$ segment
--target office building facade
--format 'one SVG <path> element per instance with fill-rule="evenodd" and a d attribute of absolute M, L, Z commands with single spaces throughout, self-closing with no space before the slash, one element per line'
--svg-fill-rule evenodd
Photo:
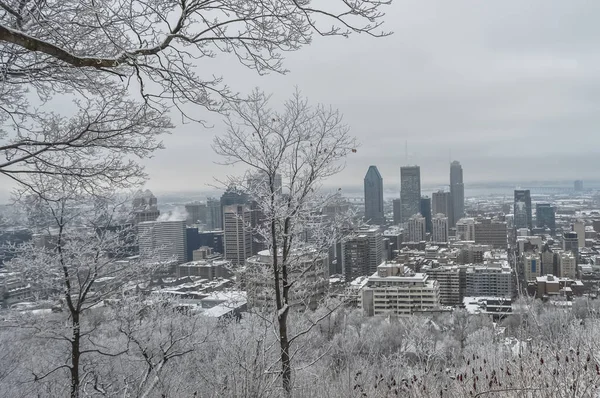
<path fill-rule="evenodd" d="M 140 256 L 145 259 L 153 261 L 166 263 L 171 262 L 182 263 L 187 261 L 187 238 L 185 220 L 179 221 L 151 221 L 141 222 L 137 225 Z"/>
<path fill-rule="evenodd" d="M 224 254 L 225 260 L 231 261 L 232 264 L 238 266 L 243 265 L 246 259 L 252 255 L 252 242 L 251 211 L 249 206 L 240 204 L 228 205 L 223 207 L 224 233 Z"/>
<path fill-rule="evenodd" d="M 496 221 L 488 218 L 484 218 L 475 223 L 474 228 L 474 240 L 476 244 L 490 245 L 495 249 L 507 249 L 508 245 L 507 240 L 507 226 L 506 222 Z"/>
<path fill-rule="evenodd" d="M 440 213 L 441 214 L 436 214 L 432 221 L 433 227 L 432 225 L 433 230 L 432 235 L 432 242 L 441 243 L 447 243 L 449 239 L 449 220 L 445 215 Z"/>
<path fill-rule="evenodd" d="M 452 207 L 452 219 L 450 220 L 451 226 L 455 225 L 457 221 L 465 216 L 464 193 L 463 170 L 461 164 L 457 161 L 453 161 L 450 166 L 450 188 Z"/>
<path fill-rule="evenodd" d="M 514 228 L 518 229 L 523 228 L 529 228 L 530 230 L 533 228 L 532 217 L 532 208 L 530 190 L 514 190 L 514 204 L 513 208 L 514 220 Z"/>
<path fill-rule="evenodd" d="M 412 216 L 419 213 L 420 209 L 421 190 L 420 173 L 420 166 L 405 166 L 401 168 L 401 222 L 407 222 L 410 218 Z"/>
<path fill-rule="evenodd" d="M 425 218 L 426 222 L 426 232 L 431 233 L 432 231 L 432 213 L 431 200 L 429 197 L 425 196 L 421 198 L 420 214 Z"/>
<path fill-rule="evenodd" d="M 440 191 L 432 193 L 432 214 L 443 214 L 450 219 L 449 220 L 453 218 L 452 211 L 453 213 L 452 198 L 451 193 L 440 190 Z"/>
<path fill-rule="evenodd" d="M 364 189 L 365 211 L 365 221 L 370 224 L 377 225 L 383 225 L 385 222 L 383 202 L 383 180 L 376 166 L 371 165 L 368 170 L 364 178 Z"/>
<path fill-rule="evenodd" d="M 408 219 L 407 228 L 408 232 L 406 240 L 408 242 L 420 242 L 425 241 L 426 237 L 426 222 L 424 217 L 419 214 L 415 214 Z"/>
<path fill-rule="evenodd" d="M 552 235 L 554 234 L 556 229 L 555 214 L 555 208 L 548 203 L 536 203 L 536 227 L 541 228 L 545 228 L 550 229 Z"/>

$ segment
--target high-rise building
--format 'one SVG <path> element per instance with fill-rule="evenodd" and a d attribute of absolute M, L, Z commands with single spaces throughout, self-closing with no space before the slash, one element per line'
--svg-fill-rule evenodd
<path fill-rule="evenodd" d="M 440 213 L 441 214 L 436 214 L 432 221 L 433 227 L 432 240 L 433 242 L 442 243 L 448 242 L 449 229 L 448 224 L 449 224 L 448 219 L 445 215 Z"/>
<path fill-rule="evenodd" d="M 187 250 L 187 238 L 185 220 L 179 221 L 151 221 L 141 222 L 137 225 L 139 238 L 138 239 L 141 257 L 154 261 L 161 262 L 169 262 L 174 261 L 178 263 L 186 262 Z"/>
<path fill-rule="evenodd" d="M 432 194 L 432 214 L 443 214 L 451 220 L 453 218 L 452 211 L 453 213 L 452 197 L 450 192 L 445 192 L 441 190 Z"/>
<path fill-rule="evenodd" d="M 192 202 L 194 203 L 189 203 L 185 205 L 185 209 L 187 213 L 186 221 L 187 225 L 198 224 L 196 223 L 206 224 L 207 220 L 207 204 L 198 202 Z"/>
<path fill-rule="evenodd" d="M 420 177 L 420 166 L 405 166 L 401 168 L 401 221 L 406 222 L 414 215 L 419 213 L 420 209 L 421 188 Z"/>
<path fill-rule="evenodd" d="M 383 180 L 376 166 L 371 165 L 368 170 L 364 178 L 365 217 L 366 222 L 375 225 L 382 225 L 385 223 L 383 203 Z"/>
<path fill-rule="evenodd" d="M 429 278 L 437 281 L 439 285 L 440 295 L 440 302 L 442 305 L 453 306 L 458 306 L 462 304 L 466 288 L 466 273 L 467 267 L 463 265 L 461 266 L 454 265 L 452 266 L 440 266 L 436 268 L 429 268 L 424 271 L 429 277 Z"/>
<path fill-rule="evenodd" d="M 410 217 L 408 221 L 408 235 L 406 241 L 411 242 L 420 242 L 425 240 L 426 234 L 426 222 L 424 217 L 418 213 Z"/>
<path fill-rule="evenodd" d="M 377 273 L 368 278 L 367 285 L 362 289 L 360 302 L 365 315 L 370 316 L 386 315 L 409 316 L 415 313 L 431 311 L 440 308 L 440 295 L 438 282 L 421 273 L 408 272 L 404 265 L 393 262 L 386 262 L 377 267 Z"/>
<path fill-rule="evenodd" d="M 246 259 L 252 255 L 252 240 L 251 217 L 251 210 L 248 205 L 238 204 L 224 206 L 223 210 L 224 232 L 224 252 L 225 259 L 230 261 L 235 265 L 243 265 Z"/>
<path fill-rule="evenodd" d="M 475 232 L 475 220 L 472 218 L 461 218 L 456 224 L 456 239 L 460 241 L 475 241 L 476 237 Z"/>
<path fill-rule="evenodd" d="M 507 249 L 507 224 L 504 222 L 496 221 L 489 218 L 484 218 L 475 223 L 474 228 L 474 240 L 476 244 L 490 245 L 495 249 Z"/>
<path fill-rule="evenodd" d="M 248 190 L 251 194 L 251 196 L 258 195 L 267 195 L 270 191 L 268 173 L 260 172 L 252 176 L 247 179 Z M 275 174 L 273 182 L 273 187 L 276 193 L 282 194 L 282 178 L 281 174 Z"/>
<path fill-rule="evenodd" d="M 461 164 L 457 161 L 453 161 L 450 166 L 450 188 L 452 207 L 452 219 L 450 220 L 451 226 L 455 225 L 457 221 L 465 216 L 464 205 L 464 194 L 463 171 Z"/>
<path fill-rule="evenodd" d="M 402 199 L 398 198 L 397 199 L 393 199 L 392 203 L 393 205 L 393 224 L 396 225 L 402 223 L 401 211 L 401 200 Z"/>
<path fill-rule="evenodd" d="M 341 270 L 345 277 L 345 281 L 349 282 L 361 276 L 365 276 L 369 275 L 370 268 L 369 255 L 369 240 L 366 234 L 347 237 L 341 245 L 341 253 L 340 257 L 342 261 Z"/>
<path fill-rule="evenodd" d="M 577 266 L 577 262 L 575 256 L 569 251 L 559 253 L 558 257 L 558 261 L 559 277 L 564 277 L 574 279 L 576 278 Z"/>
<path fill-rule="evenodd" d="M 572 252 L 576 259 L 577 260 L 578 259 L 579 247 L 579 243 L 578 236 L 576 232 L 565 232 L 563 235 L 563 250 Z"/>
<path fill-rule="evenodd" d="M 572 231 L 576 233 L 578 238 L 578 247 L 580 248 L 585 247 L 585 222 L 582 220 L 578 220 L 572 223 Z"/>
<path fill-rule="evenodd" d="M 530 230 L 533 228 L 532 219 L 532 210 L 530 190 L 514 190 L 514 205 L 513 209 L 514 217 L 514 228 L 518 229 L 523 228 L 529 228 Z"/>
<path fill-rule="evenodd" d="M 541 261 L 539 255 L 535 253 L 527 252 L 523 255 L 524 272 L 525 280 L 528 282 L 534 282 L 537 277 L 541 276 Z"/>
<path fill-rule="evenodd" d="M 584 190 L 584 185 L 582 180 L 577 180 L 575 181 L 574 182 L 574 190 L 579 192 Z"/>
<path fill-rule="evenodd" d="M 220 200 L 215 198 L 207 198 L 207 228 L 210 230 L 222 230 L 223 228 L 222 210 Z"/>
<path fill-rule="evenodd" d="M 536 227 L 541 228 L 546 228 L 550 229 L 552 235 L 554 233 L 556 229 L 555 214 L 555 208 L 548 203 L 536 203 Z"/>
<path fill-rule="evenodd" d="M 342 270 L 346 277 L 346 281 L 350 281 L 360 276 L 365 276 L 376 272 L 378 266 L 383 260 L 383 236 L 378 228 L 361 228 L 352 236 L 346 239 L 342 245 Z"/>
<path fill-rule="evenodd" d="M 431 233 L 432 231 L 432 215 L 431 200 L 428 196 L 423 196 L 421 199 L 420 211 L 421 215 L 425 218 L 426 222 L 426 232 Z"/>
<path fill-rule="evenodd" d="M 157 199 L 150 190 L 146 190 L 137 192 L 133 200 L 133 221 L 135 225 L 142 222 L 153 221 L 157 220 L 160 215 L 160 212 L 157 206 Z"/>

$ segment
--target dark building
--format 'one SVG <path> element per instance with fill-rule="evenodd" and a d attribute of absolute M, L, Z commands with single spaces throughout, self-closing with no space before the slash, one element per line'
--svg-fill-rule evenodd
<path fill-rule="evenodd" d="M 429 197 L 425 196 L 421 198 L 420 205 L 420 211 L 421 215 L 425 218 L 426 222 L 426 232 L 428 233 L 432 233 L 432 217 L 431 204 L 431 200 Z"/>
<path fill-rule="evenodd" d="M 396 225 L 400 224 L 402 222 L 401 215 L 401 199 L 397 198 L 399 199 L 393 199 L 393 224 Z"/>
<path fill-rule="evenodd" d="M 533 228 L 532 217 L 532 210 L 530 190 L 515 190 L 514 193 L 514 226 L 516 229 L 523 228 L 529 228 L 530 230 Z"/>
<path fill-rule="evenodd" d="M 193 251 L 200 248 L 202 246 L 200 243 L 200 237 L 199 233 L 198 228 L 194 227 L 186 227 L 186 262 L 193 261 Z"/>
<path fill-rule="evenodd" d="M 450 168 L 450 188 L 452 207 L 452 215 L 447 215 L 451 226 L 455 226 L 456 222 L 465 216 L 464 195 L 463 170 L 461 164 L 457 161 L 452 161 Z"/>
<path fill-rule="evenodd" d="M 207 204 L 198 202 L 192 202 L 194 203 L 189 203 L 185 205 L 185 209 L 187 213 L 186 224 L 190 225 L 198 223 L 205 224 L 207 223 Z"/>
<path fill-rule="evenodd" d="M 419 213 L 420 209 L 421 188 L 420 181 L 420 166 L 405 166 L 401 168 L 401 222 L 407 222 L 410 218 L 412 216 Z"/>
<path fill-rule="evenodd" d="M 364 178 L 365 217 L 367 223 L 375 225 L 382 225 L 385 223 L 383 203 L 383 180 L 376 166 L 371 165 L 368 170 Z"/>
<path fill-rule="evenodd" d="M 223 254 L 224 252 L 224 231 L 207 231 L 205 232 L 198 232 L 199 240 L 199 246 L 207 246 L 213 249 L 213 251 Z"/>
<path fill-rule="evenodd" d="M 347 239 L 342 246 L 342 253 L 343 263 L 342 267 L 346 282 L 350 282 L 360 276 L 365 276 L 369 275 L 370 269 L 370 249 L 369 238 L 365 235 L 360 235 Z"/>
<path fill-rule="evenodd" d="M 546 228 L 550 229 L 552 234 L 554 234 L 556 228 L 555 217 L 555 208 L 547 203 L 537 203 L 536 206 L 536 227 L 541 228 Z"/>

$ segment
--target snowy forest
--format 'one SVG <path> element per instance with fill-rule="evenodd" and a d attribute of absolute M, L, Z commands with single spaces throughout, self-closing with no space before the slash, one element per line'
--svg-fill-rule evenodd
<path fill-rule="evenodd" d="M 588 306 L 587 302 L 577 302 L 572 311 L 545 306 L 539 302 L 520 302 L 525 311 L 520 314 L 514 314 L 495 324 L 486 316 L 469 316 L 461 311 L 437 317 L 414 317 L 396 319 L 366 318 L 354 309 L 337 309 L 292 344 L 294 377 L 289 397 L 464 397 L 468 396 L 537 397 L 592 397 L 597 395 L 600 379 L 600 361 L 598 357 L 598 308 Z M 172 312 L 171 307 L 159 304 L 148 306 L 133 298 L 113 308 L 105 307 L 92 311 L 82 320 L 81 396 L 190 397 L 277 397 L 283 395 L 278 361 L 279 347 L 273 323 L 256 314 L 244 314 L 241 320 L 219 323 L 212 319 Z M 70 395 L 68 366 L 70 353 L 69 328 L 59 314 L 22 319 L 17 314 L 12 321 L 14 328 L 2 327 L 2 343 L 0 391 L 1 396 L 21 397 Z M 292 314 L 290 321 L 291 333 L 303 330 L 310 324 L 304 315 Z"/>

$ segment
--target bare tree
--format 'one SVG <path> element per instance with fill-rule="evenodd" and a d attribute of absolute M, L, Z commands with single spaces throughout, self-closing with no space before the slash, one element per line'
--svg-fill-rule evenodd
<path fill-rule="evenodd" d="M 19 273 L 48 299 L 59 300 L 68 320 L 68 326 L 40 330 L 41 336 L 67 345 L 69 360 L 40 374 L 34 372 L 34 381 L 41 381 L 56 372 L 67 370 L 69 375 L 71 397 L 79 397 L 83 378 L 82 371 L 84 356 L 92 354 L 111 356 L 119 355 L 118 351 L 109 351 L 96 344 L 92 337 L 97 324 L 88 325 L 87 329 L 82 327 L 83 317 L 105 299 L 115 294 L 127 283 L 143 280 L 146 273 L 142 264 L 135 260 L 123 261 L 132 245 L 133 228 L 121 225 L 126 221 L 127 209 L 123 202 L 108 191 L 87 192 L 88 184 L 78 184 L 76 180 L 64 175 L 54 176 L 39 174 L 29 180 L 36 190 L 25 188 L 21 194 L 21 201 L 40 238 L 21 246 L 19 255 L 9 263 L 9 267 Z"/>
<path fill-rule="evenodd" d="M 225 135 L 215 137 L 214 148 L 217 153 L 223 156 L 227 164 L 242 163 L 249 167 L 253 176 L 259 175 L 259 183 L 249 184 L 248 191 L 257 204 L 263 222 L 257 231 L 270 253 L 268 282 L 273 285 L 272 294 L 273 310 L 276 315 L 281 356 L 281 372 L 283 387 L 288 394 L 292 391 L 291 344 L 319 321 L 310 321 L 307 329 L 291 335 L 288 329 L 288 318 L 290 307 L 298 296 L 307 288 L 305 276 L 314 274 L 323 243 L 327 246 L 324 233 L 312 237 L 312 243 L 317 245 L 316 253 L 305 256 L 307 231 L 326 231 L 323 219 L 316 214 L 332 196 L 319 194 L 320 184 L 327 178 L 336 174 L 343 168 L 342 160 L 348 153 L 355 151 L 356 143 L 343 123 L 339 112 L 322 106 L 313 107 L 297 93 L 285 103 L 283 111 L 279 112 L 269 108 L 269 97 L 257 90 L 244 101 L 233 105 L 234 113 L 227 120 L 228 129 Z M 279 179 L 283 182 L 283 187 L 278 186 Z"/>
<path fill-rule="evenodd" d="M 0 158 L 0 172 L 22 184 L 24 175 L 31 173 L 65 174 L 90 182 L 130 183 L 133 176 L 139 176 L 139 167 L 130 156 L 146 157 L 162 145 L 155 139 L 171 127 L 165 114 L 174 106 L 186 119 L 201 121 L 182 108 L 183 104 L 197 105 L 212 111 L 223 111 L 225 104 L 236 96 L 218 76 L 220 71 L 207 70 L 211 58 L 221 54 L 233 54 L 241 64 L 262 74 L 271 72 L 286 73 L 283 63 L 284 54 L 309 44 L 314 33 L 325 36 L 347 36 L 352 33 L 364 33 L 375 36 L 388 35 L 381 28 L 383 14 L 381 10 L 390 0 L 331 1 L 317 5 L 308 0 L 245 1 L 233 0 L 50 0 L 0 0 Z M 46 111 L 51 104 L 59 111 L 54 113 Z M 138 91 L 136 98 L 130 99 L 127 93 Z"/>

